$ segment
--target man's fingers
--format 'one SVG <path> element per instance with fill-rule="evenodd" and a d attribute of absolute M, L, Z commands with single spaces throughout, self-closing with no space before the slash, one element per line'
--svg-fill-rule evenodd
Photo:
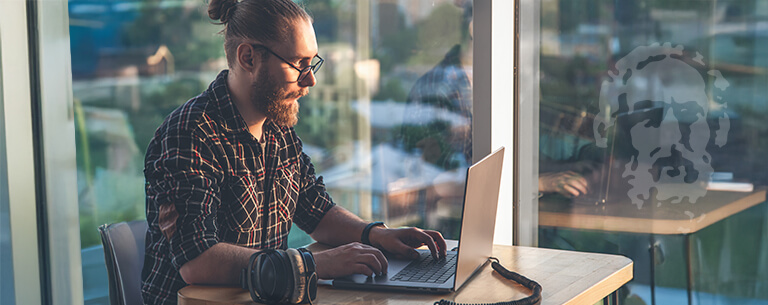
<path fill-rule="evenodd" d="M 414 259 L 418 257 L 418 251 L 415 250 L 414 247 L 408 245 L 400 241 L 396 244 L 394 249 L 390 249 L 386 250 L 389 251 L 405 259 Z"/>
<path fill-rule="evenodd" d="M 359 274 L 363 274 L 367 276 L 371 276 L 375 273 L 374 272 L 368 265 L 361 263 L 357 263 L 353 265 L 352 270 L 354 273 Z"/>
<path fill-rule="evenodd" d="M 377 257 L 382 266 L 382 272 L 385 273 L 387 272 L 388 268 L 388 261 L 382 252 L 377 249 L 376 248 L 376 252 L 374 253 Z"/>
<path fill-rule="evenodd" d="M 361 263 L 366 265 L 376 274 L 380 274 L 384 272 L 382 271 L 387 269 L 381 269 L 383 268 L 382 263 L 376 255 L 369 253 L 365 254 L 363 254 L 358 256 L 358 263 Z M 369 273 L 365 273 L 366 275 L 370 275 Z"/>
<path fill-rule="evenodd" d="M 417 238 L 421 243 L 426 244 L 430 251 L 433 257 L 436 259 L 438 258 L 438 248 L 436 244 L 434 239 L 430 235 L 423 231 L 422 230 L 414 229 Z"/>
<path fill-rule="evenodd" d="M 386 258 L 382 252 L 380 250 L 376 248 L 370 247 L 372 251 L 368 253 L 372 254 L 379 263 L 381 267 L 380 273 L 382 272 L 386 272 L 388 268 L 388 262 Z"/>
<path fill-rule="evenodd" d="M 567 193 L 575 197 L 578 196 L 579 196 L 579 191 L 569 185 L 564 185 L 563 188 Z"/>
<path fill-rule="evenodd" d="M 580 178 L 581 179 L 575 179 L 571 181 L 568 185 L 578 190 L 582 194 L 586 194 L 587 192 L 586 182 L 584 181 Z"/>
<path fill-rule="evenodd" d="M 430 236 L 436 244 L 436 247 L 437 245 L 439 251 L 438 255 L 441 257 L 445 257 L 446 256 L 447 246 L 445 240 L 442 235 L 442 234 L 436 231 L 429 230 L 423 231 Z"/>

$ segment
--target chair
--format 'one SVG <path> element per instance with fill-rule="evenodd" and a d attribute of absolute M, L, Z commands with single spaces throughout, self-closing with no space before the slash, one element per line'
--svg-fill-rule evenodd
<path fill-rule="evenodd" d="M 141 293 L 141 272 L 144 260 L 145 238 L 148 226 L 146 220 L 137 220 L 135 221 L 100 225 L 99 230 L 104 249 L 105 261 L 109 278 L 109 297 L 111 305 L 143 304 Z"/>

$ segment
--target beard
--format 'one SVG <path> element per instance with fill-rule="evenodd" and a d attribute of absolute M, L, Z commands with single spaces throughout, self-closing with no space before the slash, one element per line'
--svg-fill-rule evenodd
<path fill-rule="evenodd" d="M 290 92 L 280 86 L 265 73 L 261 73 L 265 77 L 260 77 L 263 81 L 252 83 L 252 102 L 256 109 L 265 115 L 268 119 L 281 126 L 292 127 L 298 122 L 298 117 L 299 105 L 297 101 L 293 101 L 309 93 L 308 88 L 303 88 L 298 91 Z"/>

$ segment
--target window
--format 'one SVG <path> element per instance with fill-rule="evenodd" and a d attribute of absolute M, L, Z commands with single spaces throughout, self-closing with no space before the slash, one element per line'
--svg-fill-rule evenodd
<path fill-rule="evenodd" d="M 3 86 L 2 77 L 0 72 L 0 303 L 7 304 L 13 303 L 15 299 L 14 292 L 12 253 L 11 248 L 10 219 L 8 190 L 6 164 L 6 152 L 5 128 L 2 84 Z M 0 52 L 0 71 L 2 71 L 2 66 L 1 61 L 2 55 Z"/>
<path fill-rule="evenodd" d="M 764 287 L 768 282 L 766 260 L 768 245 L 765 193 L 768 144 L 765 140 L 768 105 L 765 100 L 768 60 L 765 19 L 768 14 L 768 5 L 760 1 L 585 1 L 537 0 L 540 9 L 539 60 L 539 144 L 537 148 L 539 172 L 539 246 L 546 247 L 623 254 L 635 260 L 634 280 L 621 291 L 626 303 L 741 302 L 768 298 Z"/>
<path fill-rule="evenodd" d="M 301 2 L 313 17 L 321 56 L 326 60 L 317 77 L 318 83 L 301 102 L 300 118 L 296 130 L 335 202 L 367 220 L 383 220 L 391 226 L 416 226 L 440 230 L 448 238 L 458 239 L 466 167 L 472 162 L 472 62 L 472 1 L 350 1 L 314 0 Z M 107 295 L 103 256 L 96 228 L 101 224 L 144 218 L 143 158 L 145 150 L 155 130 L 172 110 L 204 90 L 220 70 L 226 68 L 219 26 L 211 24 L 201 1 L 108 1 L 68 0 L 77 156 L 77 173 L 84 298 L 87 305 L 105 302 Z M 289 239 L 289 246 L 298 246 L 312 242 L 307 235 L 295 228 Z"/>

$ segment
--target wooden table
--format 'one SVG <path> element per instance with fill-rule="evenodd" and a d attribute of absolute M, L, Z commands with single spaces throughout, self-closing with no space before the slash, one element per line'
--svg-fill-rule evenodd
<path fill-rule="evenodd" d="M 627 199 L 623 202 L 614 202 L 598 205 L 571 204 L 567 201 L 554 199 L 550 200 L 543 198 L 539 202 L 539 226 L 563 227 L 578 229 L 655 234 L 689 234 L 700 230 L 714 223 L 765 201 L 766 197 L 766 190 L 764 186 L 748 193 L 717 191 L 709 191 L 706 196 L 701 198 L 695 203 L 664 204 L 660 206 L 645 205 L 641 210 Z"/>
<path fill-rule="evenodd" d="M 493 256 L 499 258 L 502 265 L 540 283 L 543 288 L 541 304 L 594 304 L 612 295 L 615 300 L 616 290 L 632 279 L 633 261 L 622 256 L 526 247 L 494 245 Z M 388 304 L 412 304 L 427 305 L 444 298 L 455 302 L 470 303 L 483 303 L 504 301 L 523 298 L 531 294 L 529 290 L 505 278 L 497 273 L 488 264 L 477 274 L 458 292 L 441 295 L 410 293 L 395 293 L 336 289 L 329 286 L 319 286 L 316 304 L 363 304 L 367 305 Z M 193 286 L 186 286 L 178 292 L 178 305 L 253 304 L 247 291 L 236 287 Z"/>
<path fill-rule="evenodd" d="M 706 195 L 693 204 L 688 203 L 653 205 L 647 205 L 640 209 L 629 200 L 596 205 L 574 204 L 564 200 L 542 198 L 539 202 L 539 226 L 617 232 L 643 233 L 651 235 L 651 247 L 655 246 L 654 235 L 682 235 L 684 239 L 683 250 L 686 261 L 686 268 L 688 303 L 692 305 L 693 278 L 691 262 L 692 250 L 690 235 L 708 226 L 735 214 L 766 201 L 766 187 L 760 187 L 751 192 L 708 191 Z M 651 294 L 655 304 L 654 284 L 653 280 L 655 267 L 655 251 L 649 251 L 651 258 Z"/>

